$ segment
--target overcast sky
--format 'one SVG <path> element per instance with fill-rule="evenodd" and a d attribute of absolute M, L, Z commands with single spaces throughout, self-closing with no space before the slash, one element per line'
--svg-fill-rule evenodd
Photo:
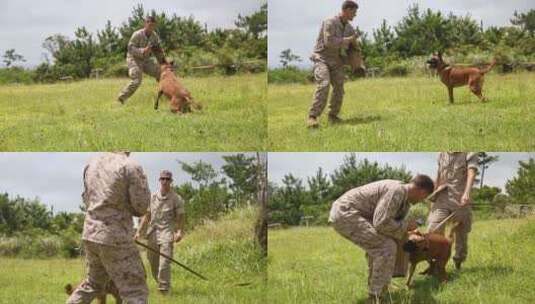
<path fill-rule="evenodd" d="M 303 181 L 306 185 L 306 178 L 314 175 L 320 166 L 326 174 L 330 174 L 341 165 L 344 158 L 349 153 L 269 153 L 268 164 L 268 172 L 270 181 L 280 184 L 285 174 L 290 173 L 298 177 L 303 178 Z M 436 177 L 437 163 L 437 153 L 357 153 L 356 155 L 359 160 L 366 158 L 372 161 L 376 161 L 381 164 L 389 164 L 395 167 L 399 167 L 403 166 L 414 174 L 426 174 L 430 176 L 434 179 Z M 535 153 L 494 153 L 492 152 L 488 154 L 499 156 L 499 161 L 491 165 L 486 172 L 484 181 L 486 185 L 495 186 L 502 188 L 508 179 L 516 176 L 519 160 L 528 160 L 530 157 L 535 159 Z"/>
<path fill-rule="evenodd" d="M 44 61 L 42 43 L 49 36 L 57 33 L 73 37 L 76 27 L 86 26 L 93 33 L 104 28 L 107 20 L 111 20 L 112 26 L 118 26 L 129 17 L 133 7 L 142 3 L 146 11 L 154 9 L 158 12 L 164 12 L 169 15 L 188 16 L 193 15 L 197 21 L 207 24 L 209 29 L 217 27 L 233 27 L 238 14 L 247 15 L 259 9 L 264 0 L 178 0 L 174 1 L 164 0 L 68 0 L 49 0 L 43 1 L 21 0 L 0 0 L 0 56 L 8 49 L 14 48 L 17 52 L 25 57 L 27 66 L 34 66 Z"/>
<path fill-rule="evenodd" d="M 372 30 L 379 27 L 384 18 L 390 26 L 397 24 L 406 13 L 410 4 L 417 3 L 421 9 L 429 8 L 447 13 L 452 12 L 456 15 L 465 15 L 469 14 L 477 21 L 483 21 L 484 27 L 509 25 L 509 21 L 515 10 L 524 11 L 535 8 L 535 0 L 511 0 L 507 1 L 493 0 L 446 0 L 436 1 L 422 0 L 356 0 L 360 8 L 352 25 L 357 25 L 371 36 Z M 279 65 L 279 55 L 282 50 L 290 48 L 303 59 L 302 66 L 311 64 L 308 59 L 313 48 L 322 20 L 335 15 L 340 11 L 342 0 L 318 1 L 294 0 L 270 0 L 268 5 L 269 15 L 269 63 L 271 67 Z"/>
<path fill-rule="evenodd" d="M 83 170 L 89 159 L 99 153 L 0 153 L 0 193 L 7 193 L 12 197 L 19 196 L 30 199 L 38 197 L 42 202 L 49 206 L 53 206 L 55 211 L 79 211 L 78 207 L 81 203 L 81 194 L 83 190 L 82 178 Z M 152 192 L 158 190 L 158 182 L 159 172 L 163 169 L 171 170 L 176 184 L 180 184 L 190 180 L 188 175 L 181 170 L 177 160 L 184 161 L 189 163 L 202 160 L 211 164 L 218 170 L 224 163 L 222 156 L 230 153 L 132 153 L 130 157 L 138 161 L 143 167 Z"/>

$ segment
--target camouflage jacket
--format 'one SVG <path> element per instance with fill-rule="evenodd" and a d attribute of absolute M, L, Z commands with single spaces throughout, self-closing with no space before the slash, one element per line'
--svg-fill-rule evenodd
<path fill-rule="evenodd" d="M 441 152 L 438 157 L 437 188 L 441 186 L 445 185 L 446 189 L 436 195 L 433 208 L 445 208 L 454 209 L 459 207 L 460 200 L 466 188 L 467 176 L 468 169 L 473 169 L 478 170 L 478 158 L 477 153 L 457 152 Z"/>
<path fill-rule="evenodd" d="M 161 43 L 160 39 L 156 32 L 152 32 L 150 36 L 146 36 L 144 29 L 141 29 L 135 32 L 134 32 L 128 44 L 127 60 L 143 61 L 149 59 L 151 55 L 155 55 L 159 63 L 163 61 L 163 53 L 159 52 L 152 52 L 146 56 L 143 55 L 143 49 L 149 45 L 155 47 L 160 47 Z"/>
<path fill-rule="evenodd" d="M 381 180 L 349 190 L 334 202 L 330 214 L 329 221 L 334 222 L 340 219 L 357 216 L 365 218 L 370 222 L 377 232 L 398 239 L 402 239 L 406 233 L 408 223 L 404 220 L 410 208 L 408 200 L 408 185 L 396 180 Z"/>
<path fill-rule="evenodd" d="M 124 246 L 132 243 L 134 234 L 132 216 L 142 216 L 146 211 L 150 201 L 150 193 L 146 177 L 140 165 L 123 153 L 106 153 L 90 160 L 89 164 L 85 167 L 83 176 L 84 190 L 82 197 L 86 210 L 82 239 L 93 242 L 113 246 Z"/>
<path fill-rule="evenodd" d="M 164 196 L 159 192 L 153 194 L 151 200 L 149 209 L 147 213 L 150 217 L 150 221 L 147 230 L 147 236 L 154 232 L 158 244 L 169 242 L 173 242 L 173 237 L 178 228 L 177 226 L 180 215 L 184 214 L 185 212 L 183 199 L 177 194 L 171 190 L 171 191 Z"/>

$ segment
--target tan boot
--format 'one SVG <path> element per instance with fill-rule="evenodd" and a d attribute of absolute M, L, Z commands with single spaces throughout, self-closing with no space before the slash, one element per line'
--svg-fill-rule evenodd
<path fill-rule="evenodd" d="M 319 127 L 319 123 L 316 117 L 310 116 L 307 121 L 307 127 L 310 128 L 317 128 Z"/>

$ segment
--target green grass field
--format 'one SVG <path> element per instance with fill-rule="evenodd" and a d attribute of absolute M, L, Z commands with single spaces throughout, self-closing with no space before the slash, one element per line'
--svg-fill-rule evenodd
<path fill-rule="evenodd" d="M 226 77 L 186 78 L 183 83 L 204 106 L 203 112 L 178 116 L 170 113 L 167 99 L 162 97 L 159 111 L 153 110 L 153 103 L 157 94 L 156 83 L 151 77 L 145 77 L 142 85 L 123 107 L 116 101 L 117 94 L 129 79 L 116 79 L 88 80 L 62 84 L 40 85 L 0 85 L 0 151 L 106 151 L 120 149 L 127 149 L 133 151 L 255 151 L 265 149 L 266 132 L 266 74 Z"/>
<path fill-rule="evenodd" d="M 458 151 L 476 150 L 505 151 L 529 151 L 535 149 L 535 138 L 531 135 L 535 129 L 535 115 L 531 115 L 535 110 L 535 74 L 522 73 L 506 75 L 490 74 L 485 78 L 484 93 L 490 101 L 482 105 L 466 86 L 454 89 L 455 105 L 449 105 L 446 87 L 436 78 L 417 77 L 364 79 L 346 83 L 344 102 L 340 116 L 347 121 L 341 125 L 329 126 L 326 119 L 327 107 L 322 119 L 319 130 L 310 130 L 304 127 L 315 86 L 311 84 L 305 85 L 270 85 L 268 91 L 268 134 L 270 151 L 435 151 L 439 150 Z"/>
<path fill-rule="evenodd" d="M 209 223 L 194 231 L 175 247 L 175 258 L 207 277 L 210 281 L 202 281 L 177 266 L 172 266 L 172 285 L 170 294 L 164 297 L 157 292 L 157 286 L 149 272 L 149 265 L 145 263 L 150 291 L 149 303 L 207 303 L 265 303 L 265 263 L 253 242 L 253 225 L 256 214 L 255 209 L 245 209 L 226 216 L 223 220 Z M 83 259 L 50 259 L 44 260 L 28 259 L 0 258 L 0 304 L 48 304 L 65 303 L 67 296 L 62 289 L 66 283 L 78 284 L 85 275 Z M 241 283 L 251 283 L 245 286 L 235 286 Z M 145 262 L 145 254 L 141 253 Z"/>
<path fill-rule="evenodd" d="M 535 279 L 535 218 L 515 220 L 493 220 L 476 222 L 470 236 L 469 257 L 460 272 L 455 271 L 451 261 L 448 265 L 449 282 L 442 286 L 434 279 L 416 274 L 413 283 L 414 287 L 410 290 L 406 289 L 403 278 L 394 279 L 390 287 L 389 295 L 394 303 L 450 303 L 454 304 L 471 303 L 499 304 L 506 303 L 524 304 L 535 303 L 535 290 L 533 286 Z M 340 236 L 331 227 L 319 227 L 269 231 L 268 291 L 270 303 L 362 303 L 367 297 L 367 264 L 362 250 Z M 425 263 L 420 263 L 416 272 L 426 269 Z"/>

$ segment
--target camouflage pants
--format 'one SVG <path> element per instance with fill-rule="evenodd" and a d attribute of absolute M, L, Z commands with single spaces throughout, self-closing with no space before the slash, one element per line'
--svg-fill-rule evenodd
<path fill-rule="evenodd" d="M 155 281 L 159 283 L 158 290 L 169 290 L 170 286 L 171 274 L 171 264 L 170 260 L 151 251 L 147 251 L 147 258 L 150 264 L 151 270 L 152 275 Z M 155 233 L 152 233 L 148 239 L 148 246 L 155 249 L 168 256 L 173 256 L 173 242 L 168 242 L 160 244 L 156 241 Z"/>
<path fill-rule="evenodd" d="M 329 115 L 332 116 L 337 116 L 339 113 L 342 105 L 344 93 L 344 78 L 345 76 L 343 66 L 340 64 L 328 64 L 322 61 L 316 61 L 314 67 L 314 75 L 317 86 L 314 96 L 313 103 L 309 111 L 309 116 L 315 117 L 319 117 L 322 113 L 327 103 L 329 93 L 330 85 L 334 88 L 331 97 Z"/>
<path fill-rule="evenodd" d="M 368 291 L 369 295 L 380 296 L 383 290 L 389 286 L 394 270 L 397 246 L 394 239 L 378 233 L 369 221 L 362 217 L 357 215 L 349 217 L 338 217 L 332 224 L 333 228 L 341 235 L 355 244 L 364 249 L 368 263 Z"/>
<path fill-rule="evenodd" d="M 452 219 L 448 220 L 459 225 L 455 229 L 455 253 L 453 257 L 454 260 L 462 262 L 466 260 L 468 249 L 468 235 L 471 230 L 472 220 L 471 208 L 458 208 L 454 209 L 442 208 L 433 208 L 430 213 L 428 219 L 428 231 L 435 229 L 435 227 L 454 211 L 457 213 Z M 441 228 L 436 231 L 437 233 L 444 234 L 445 226 L 444 224 Z"/>
<path fill-rule="evenodd" d="M 160 74 L 160 67 L 154 62 L 150 60 L 138 61 L 131 59 L 127 60 L 128 69 L 128 73 L 131 80 L 121 91 L 118 98 L 123 101 L 124 101 L 134 94 L 141 84 L 142 80 L 143 72 L 153 77 L 157 80 L 159 80 Z"/>
<path fill-rule="evenodd" d="M 121 298 L 127 304 L 144 304 L 148 303 L 148 288 L 146 284 L 145 273 L 141 258 L 137 249 L 134 245 L 127 247 L 118 247 L 103 245 L 88 241 L 83 242 L 86 257 L 87 277 L 72 294 L 67 301 L 66 304 L 88 304 L 92 302 L 94 298 L 103 292 L 105 287 L 110 279 L 114 282 Z"/>

